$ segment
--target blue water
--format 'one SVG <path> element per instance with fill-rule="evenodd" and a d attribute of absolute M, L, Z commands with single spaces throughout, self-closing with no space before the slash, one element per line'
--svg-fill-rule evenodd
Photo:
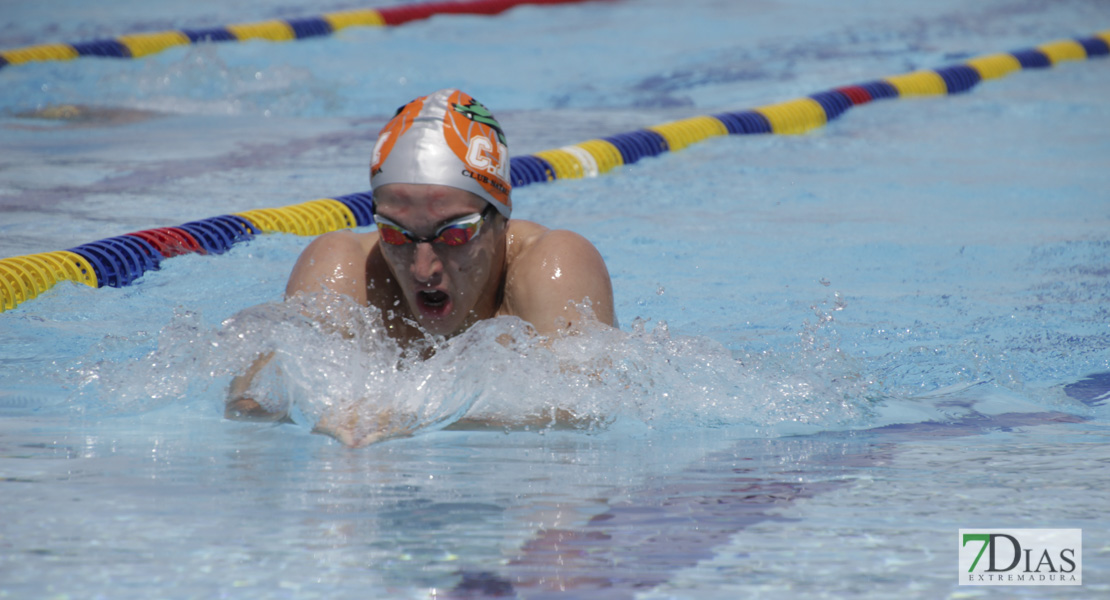
<path fill-rule="evenodd" d="M 521 598 L 1010 597 L 1089 598 L 1107 594 L 1110 560 L 1106 545 L 1110 263 L 1108 60 L 1094 59 L 987 81 L 963 96 L 872 102 L 807 135 L 718 138 L 594 178 L 517 189 L 514 216 L 581 232 L 602 251 L 613 277 L 620 331 L 591 332 L 544 347 L 524 338 L 513 320 L 492 321 L 443 347 L 430 362 L 407 361 L 370 334 L 343 341 L 303 326 L 279 302 L 291 264 L 309 239 L 267 235 L 219 256 L 174 257 L 130 287 L 94 289 L 65 283 L 0 318 L 0 597 L 491 597 L 510 588 Z M 373 135 L 398 104 L 439 87 L 459 85 L 491 107 L 505 126 L 512 154 L 529 153 L 682 118 L 748 108 L 860 82 L 1110 28 L 1110 7 L 1099 1 L 849 3 L 644 0 L 516 9 L 498 17 L 441 17 L 392 29 L 350 29 L 330 38 L 281 44 L 259 42 L 178 48 L 138 61 L 87 59 L 0 69 L 0 257 L 50 251 L 132 231 L 364 190 Z M 338 2 L 314 6 L 262 0 L 244 3 L 19 3 L 0 15 L 0 47 L 310 15 L 354 6 Z M 957 530 L 976 527 L 1082 528 L 1085 543 L 1083 588 L 969 588 L 956 585 Z M 418 434 L 354 451 L 308 431 L 321 411 L 365 396 L 424 411 Z M 266 379 L 273 395 L 296 406 L 297 424 L 270 426 L 223 421 L 222 396 L 232 372 L 258 351 L 278 347 L 283 373 Z M 581 430 L 443 431 L 460 414 L 512 418 L 564 406 L 590 418 Z M 82 120 L 35 119 L 34 111 L 66 103 L 90 107 Z"/>

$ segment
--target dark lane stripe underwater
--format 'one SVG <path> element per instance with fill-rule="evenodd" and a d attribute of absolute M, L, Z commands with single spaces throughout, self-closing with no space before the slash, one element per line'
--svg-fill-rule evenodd
<path fill-rule="evenodd" d="M 501 571 L 466 571 L 450 598 L 486 598 L 516 590 L 531 598 L 546 598 L 546 594 L 572 594 L 577 598 L 627 599 L 670 580 L 676 572 L 715 556 L 715 549 L 746 528 L 764 522 L 783 519 L 774 513 L 790 504 L 851 485 L 848 474 L 891 464 L 904 441 L 943 440 L 1034 426 L 1086 422 L 1083 417 L 1057 412 L 987 414 L 975 414 L 949 422 L 932 421 L 891 425 L 860 431 L 836 432 L 767 440 L 746 440 L 725 451 L 712 453 L 689 469 L 648 481 L 628 500 L 616 503 L 579 529 L 540 530 L 520 548 L 518 557 Z M 1110 373 L 1100 373 L 1064 387 L 1069 395 L 1081 400 L 1110 397 Z M 804 462 L 781 459 L 804 454 Z"/>

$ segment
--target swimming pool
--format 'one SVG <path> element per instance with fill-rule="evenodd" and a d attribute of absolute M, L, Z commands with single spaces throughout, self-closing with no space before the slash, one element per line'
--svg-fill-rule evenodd
<path fill-rule="evenodd" d="M 581 598 L 946 597 L 1094 597 L 1108 592 L 1106 402 L 1110 341 L 1107 61 L 1087 60 L 985 82 L 966 95 L 873 102 L 803 136 L 725 136 L 599 176 L 517 189 L 516 216 L 581 232 L 601 249 L 613 276 L 621 332 L 583 335 L 550 349 L 493 343 L 513 322 L 482 326 L 425 363 L 384 372 L 372 343 L 342 343 L 288 322 L 278 300 L 290 267 L 309 238 L 272 233 L 217 256 L 177 256 L 126 288 L 60 285 L 0 317 L 0 594 L 12 597 L 459 597 L 568 595 Z M 133 231 L 365 190 L 369 150 L 377 129 L 399 104 L 436 88 L 459 85 L 491 107 L 505 126 L 513 156 L 699 115 L 741 110 L 846 85 L 1108 29 L 1110 7 L 1094 0 L 831 4 L 805 0 L 748 4 L 644 0 L 517 8 L 497 17 L 443 16 L 388 29 L 364 28 L 303 42 L 192 45 L 131 61 L 92 58 L 0 68 L 0 256 L 47 252 Z M 504 413 L 561 405 L 610 420 L 588 430 L 434 431 L 353 451 L 307 431 L 313 408 L 330 394 L 384 389 L 422 406 Z M 0 47 L 306 15 L 299 4 L 258 0 L 245 3 L 23 3 L 4 19 Z M 980 527 L 1082 528 L 1085 554 L 1083 587 L 991 589 L 956 585 L 957 530 Z M 269 343 L 289 347 L 284 394 L 303 404 L 299 425 L 261 426 L 222 420 L 222 392 L 234 363 Z M 96 107 L 69 121 L 29 116 L 38 109 L 71 104 Z M 560 372 L 565 365 L 599 368 L 601 380 Z M 320 13 L 352 6 L 333 1 L 312 8 Z"/>

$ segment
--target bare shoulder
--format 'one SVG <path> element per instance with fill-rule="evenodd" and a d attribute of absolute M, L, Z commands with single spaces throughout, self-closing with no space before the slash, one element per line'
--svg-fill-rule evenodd
<path fill-rule="evenodd" d="M 348 230 L 341 230 L 324 234 L 317 237 L 306 247 L 304 253 L 327 251 L 328 252 L 368 252 L 378 237 L 376 233 L 358 233 Z"/>
<path fill-rule="evenodd" d="M 362 234 L 349 231 L 339 231 L 322 235 L 313 240 L 302 252 L 293 268 L 286 290 L 287 297 L 299 292 L 313 292 L 325 287 L 351 296 L 358 300 L 365 300 L 366 268 L 367 259 L 377 241 L 377 233 Z"/>
<path fill-rule="evenodd" d="M 585 277 L 593 274 L 599 269 L 605 270 L 604 261 L 596 248 L 589 240 L 577 233 L 567 230 L 542 228 L 531 233 L 515 257 L 514 263 L 519 275 L 558 278 L 569 268 L 586 268 L 585 272 L 577 273 Z"/>
<path fill-rule="evenodd" d="M 615 325 L 612 285 L 605 262 L 597 248 L 586 238 L 572 231 L 551 229 L 527 221 L 511 222 L 509 235 L 508 269 L 506 274 L 505 313 L 518 316 L 530 322 L 543 334 L 557 329 L 556 323 L 577 321 L 579 315 L 572 305 L 589 301 L 598 320 L 609 325 Z"/>

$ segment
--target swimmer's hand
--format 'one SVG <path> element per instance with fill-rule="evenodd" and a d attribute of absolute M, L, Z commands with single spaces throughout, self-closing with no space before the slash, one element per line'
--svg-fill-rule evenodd
<path fill-rule="evenodd" d="M 313 433 L 327 435 L 352 448 L 358 448 L 397 437 L 406 437 L 412 434 L 412 425 L 395 422 L 393 411 L 383 411 L 371 417 L 361 416 L 354 405 L 342 408 L 335 407 L 320 417 L 313 429 Z"/>
<path fill-rule="evenodd" d="M 313 429 L 313 433 L 327 435 L 349 447 L 358 448 L 395 438 L 412 436 L 420 427 L 412 417 L 405 418 L 403 414 L 387 409 L 372 415 L 360 414 L 356 405 L 333 407 L 319 419 Z M 516 430 L 568 429 L 577 430 L 591 428 L 606 424 L 608 419 L 594 415 L 580 415 L 564 408 L 554 408 L 541 413 L 513 418 L 484 417 L 459 419 L 445 427 L 450 430 L 493 430 L 497 431 Z"/>
<path fill-rule="evenodd" d="M 252 398 L 240 396 L 228 400 L 225 406 L 224 417 L 230 420 L 264 422 L 291 422 L 286 412 L 275 412 L 268 410 Z"/>

